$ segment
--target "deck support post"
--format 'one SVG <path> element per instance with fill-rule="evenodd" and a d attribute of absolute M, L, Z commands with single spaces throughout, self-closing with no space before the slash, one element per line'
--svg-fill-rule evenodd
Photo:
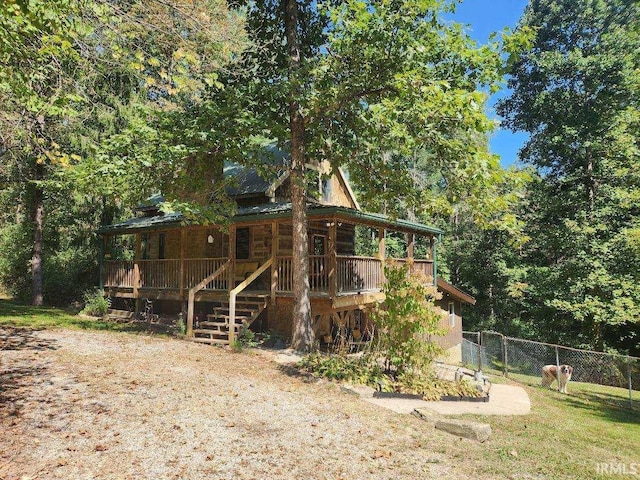
<path fill-rule="evenodd" d="M 193 331 L 194 309 L 195 292 L 190 290 L 188 296 L 187 318 L 186 335 L 188 337 L 194 337 Z"/>
<path fill-rule="evenodd" d="M 236 293 L 232 291 L 229 297 L 229 325 L 228 336 L 229 344 L 233 345 L 235 338 L 235 323 L 236 301 Z"/>
<path fill-rule="evenodd" d="M 236 295 L 233 290 L 235 289 L 235 279 L 236 247 L 236 225 L 232 224 L 229 228 L 229 258 L 230 262 L 228 276 L 229 304 L 229 343 L 232 344 L 235 337 L 235 311 Z"/>

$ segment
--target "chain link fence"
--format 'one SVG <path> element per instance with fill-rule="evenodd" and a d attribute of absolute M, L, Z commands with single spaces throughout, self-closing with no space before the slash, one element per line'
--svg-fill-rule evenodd
<path fill-rule="evenodd" d="M 462 353 L 463 363 L 476 370 L 497 374 L 501 374 L 519 382 L 534 385 L 541 385 L 543 367 L 547 365 L 557 366 L 566 365 L 573 367 L 569 388 L 573 388 L 613 401 L 627 400 L 631 402 L 640 402 L 640 358 L 636 357 L 583 350 L 563 346 L 508 337 L 496 332 L 484 331 L 482 332 L 463 332 Z M 552 383 L 552 388 L 561 389 L 557 382 Z M 587 388 L 589 384 L 599 387 Z"/>

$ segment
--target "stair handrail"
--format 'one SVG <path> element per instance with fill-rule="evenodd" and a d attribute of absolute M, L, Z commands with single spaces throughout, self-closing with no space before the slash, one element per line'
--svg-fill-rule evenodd
<path fill-rule="evenodd" d="M 231 263 L 231 259 L 230 259 L 195 286 L 189 289 L 188 300 L 187 324 L 186 333 L 188 337 L 193 337 L 193 324 L 194 312 L 195 294 L 204 288 L 208 284 L 227 270 Z"/>
<path fill-rule="evenodd" d="M 237 295 L 242 291 L 270 267 L 274 264 L 275 258 L 272 256 L 261 266 L 241 283 L 230 291 L 229 298 L 229 340 L 230 344 L 233 343 L 235 335 L 235 321 L 236 299 Z"/>

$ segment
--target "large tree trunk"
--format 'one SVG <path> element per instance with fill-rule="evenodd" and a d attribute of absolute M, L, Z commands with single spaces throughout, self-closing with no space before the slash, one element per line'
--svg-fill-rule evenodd
<path fill-rule="evenodd" d="M 305 172 L 306 168 L 304 142 L 305 124 L 298 101 L 299 95 L 299 86 L 297 74 L 300 64 L 300 54 L 298 34 L 298 9 L 296 0 L 285 0 L 285 25 L 289 63 L 289 75 L 291 86 L 289 105 L 291 141 L 291 191 L 293 235 L 293 320 L 292 347 L 296 350 L 308 352 L 314 347 L 314 335 L 311 316 L 309 276 L 309 250 L 306 207 L 306 191 Z"/>
<path fill-rule="evenodd" d="M 32 305 L 39 306 L 43 305 L 43 274 L 42 267 L 44 208 L 43 190 L 39 183 L 43 177 L 43 165 L 37 163 L 35 173 L 35 179 L 36 181 L 33 200 L 34 204 L 33 215 L 34 231 L 33 250 L 31 263 L 32 269 Z"/>

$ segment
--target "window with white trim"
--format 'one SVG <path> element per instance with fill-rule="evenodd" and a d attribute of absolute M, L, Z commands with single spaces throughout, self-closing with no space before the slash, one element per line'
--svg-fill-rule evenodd
<path fill-rule="evenodd" d="M 455 307 L 455 303 L 453 302 L 448 302 L 449 322 L 450 327 L 455 327 L 456 321 Z"/>

